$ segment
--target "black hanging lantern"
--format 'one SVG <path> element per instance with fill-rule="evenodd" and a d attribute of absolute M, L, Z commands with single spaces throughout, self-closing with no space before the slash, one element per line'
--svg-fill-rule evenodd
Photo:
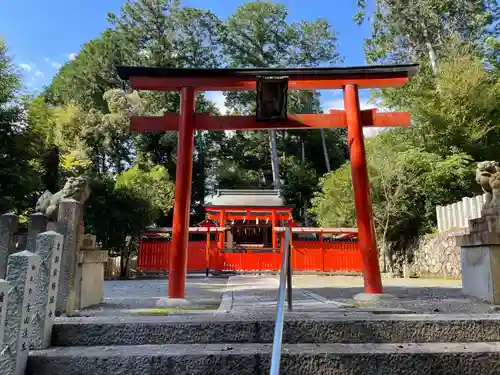
<path fill-rule="evenodd" d="M 259 77 L 257 80 L 257 108 L 256 121 L 264 121 L 283 120 L 287 119 L 287 104 L 288 82 L 288 77 Z"/>

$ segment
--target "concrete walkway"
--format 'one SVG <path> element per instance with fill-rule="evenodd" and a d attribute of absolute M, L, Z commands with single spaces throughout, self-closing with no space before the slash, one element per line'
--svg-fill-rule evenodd
<path fill-rule="evenodd" d="M 145 310 L 165 307 L 163 302 L 168 300 L 168 279 L 136 279 L 134 280 L 105 280 L 105 301 L 101 304 L 87 308 L 78 313 L 81 316 L 113 316 L 128 315 L 139 310 Z M 189 275 L 186 284 L 186 300 L 190 302 L 192 306 L 207 306 L 215 309 L 219 306 L 223 292 L 226 286 L 227 278 L 218 278 L 195 275 Z M 193 311 L 189 313 L 196 313 L 199 311 Z"/>
<path fill-rule="evenodd" d="M 227 313 L 239 315 L 261 313 L 272 313 L 276 311 L 279 289 L 279 276 L 241 275 L 239 276 L 233 276 L 229 278 L 226 289 L 223 294 L 222 302 L 218 310 L 219 313 Z M 320 311 L 334 311 L 339 309 L 352 307 L 348 304 L 329 300 L 317 294 L 304 289 L 295 288 L 292 292 L 293 309 L 297 312 Z"/>
<path fill-rule="evenodd" d="M 370 302 L 353 301 L 352 297 L 363 290 L 363 279 L 359 277 L 345 276 L 312 276 L 294 275 L 293 280 L 293 313 L 333 312 L 370 312 L 378 314 L 385 313 L 415 313 L 419 314 L 454 313 L 491 313 L 499 311 L 489 304 L 461 294 L 461 281 L 451 280 L 403 279 L 383 279 L 384 291 L 394 297 L 389 299 Z M 278 296 L 279 277 L 268 275 L 231 276 L 222 297 L 222 302 L 217 312 L 238 315 L 254 315 L 275 313 Z"/>
<path fill-rule="evenodd" d="M 461 281 L 418 279 L 383 279 L 384 291 L 396 298 L 374 302 L 359 302 L 352 299 L 354 295 L 363 291 L 363 281 L 362 277 L 344 276 L 319 276 L 293 275 L 293 314 L 326 313 L 338 313 L 342 315 L 346 312 L 401 313 L 433 314 L 440 313 L 487 313 L 496 312 L 498 308 L 472 298 L 461 295 Z M 204 309 L 191 309 L 169 312 L 169 314 L 225 314 L 251 316 L 272 315 L 276 314 L 276 302 L 278 297 L 279 275 L 242 275 L 220 278 L 201 275 L 191 276 L 187 278 L 186 299 L 191 306 L 208 307 Z M 105 303 L 80 311 L 81 316 L 97 316 L 106 315 L 111 316 L 128 315 L 137 313 L 148 314 L 147 310 L 171 306 L 167 294 L 169 280 L 163 279 L 111 280 L 105 282 Z"/>

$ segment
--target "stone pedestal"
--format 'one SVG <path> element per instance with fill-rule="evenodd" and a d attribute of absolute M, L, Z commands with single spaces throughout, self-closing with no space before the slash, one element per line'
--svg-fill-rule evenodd
<path fill-rule="evenodd" d="M 63 199 L 59 204 L 57 228 L 57 232 L 63 235 L 63 245 L 61 257 L 62 256 L 58 289 L 57 304 L 57 312 L 61 314 L 71 314 L 77 306 L 76 300 L 77 290 L 76 261 L 78 258 L 78 232 L 81 220 L 81 203 L 73 199 Z"/>
<path fill-rule="evenodd" d="M 104 302 L 104 272 L 105 264 L 108 259 L 108 250 L 81 249 L 79 253 L 78 266 L 81 277 L 79 281 L 80 284 L 78 289 L 79 293 L 76 298 L 77 306 L 78 310 Z"/>
<path fill-rule="evenodd" d="M 461 249 L 462 281 L 462 290 L 465 295 L 476 297 L 494 304 L 500 304 L 500 215 L 493 213 L 487 214 L 481 218 L 470 220 L 470 233 L 457 237 L 457 244 Z"/>

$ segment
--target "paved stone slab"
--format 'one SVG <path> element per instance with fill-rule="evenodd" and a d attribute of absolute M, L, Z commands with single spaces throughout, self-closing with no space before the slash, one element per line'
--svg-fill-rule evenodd
<path fill-rule="evenodd" d="M 264 374 L 269 371 L 271 344 L 211 344 L 209 345 L 153 345 L 104 347 L 100 346 L 89 348 L 76 347 L 66 348 L 54 348 L 30 353 L 26 375 L 86 375 L 90 373 L 94 375 L 107 375 L 111 373 L 133 375 L 145 374 L 154 375 L 174 374 L 179 375 L 251 375 Z M 281 373 L 289 375 L 352 375 L 392 374 L 419 375 L 425 374 L 440 375 L 462 374 L 460 375 L 498 374 L 500 359 L 500 343 L 476 343 L 388 344 L 308 344 L 284 345 Z"/>
<path fill-rule="evenodd" d="M 236 318 L 231 314 L 217 314 L 209 318 L 205 316 L 149 317 L 122 317 L 118 319 L 100 318 L 81 318 L 57 320 L 53 330 L 52 342 L 54 346 L 128 345 L 150 344 L 213 343 L 272 343 L 275 321 L 272 315 L 262 315 L 257 319 Z M 375 315 L 364 313 L 346 314 L 314 313 L 304 318 L 304 314 L 286 316 L 283 339 L 288 343 L 352 343 L 437 342 L 441 341 L 458 342 L 500 341 L 500 317 L 487 315 L 472 318 L 465 314 L 448 317 L 423 315 Z"/>

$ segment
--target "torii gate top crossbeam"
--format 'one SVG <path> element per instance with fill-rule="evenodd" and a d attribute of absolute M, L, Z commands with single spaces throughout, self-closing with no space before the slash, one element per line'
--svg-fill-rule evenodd
<path fill-rule="evenodd" d="M 419 71 L 419 66 L 415 64 L 406 64 L 404 65 L 391 65 L 356 67 L 344 67 L 296 68 L 289 69 L 271 68 L 229 69 L 199 69 L 183 68 L 117 67 L 118 73 L 121 79 L 130 81 L 132 88 L 139 90 L 168 91 L 177 91 L 184 87 L 192 87 L 199 91 L 222 91 L 255 90 L 257 79 L 262 76 L 271 77 L 279 77 L 286 76 L 289 80 L 288 86 L 290 90 L 335 89 L 341 89 L 348 84 L 356 84 L 359 89 L 400 87 L 407 83 L 408 79 Z"/>

